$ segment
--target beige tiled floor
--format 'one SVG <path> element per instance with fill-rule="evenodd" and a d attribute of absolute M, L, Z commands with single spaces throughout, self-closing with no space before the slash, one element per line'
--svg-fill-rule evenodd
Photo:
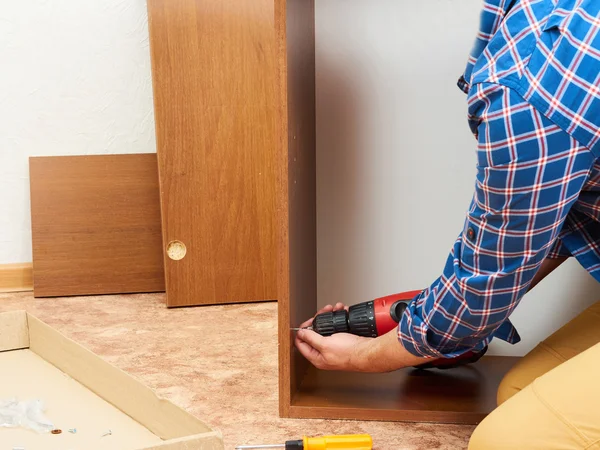
<path fill-rule="evenodd" d="M 313 420 L 287 420 L 278 418 L 277 307 L 276 303 L 265 303 L 169 309 L 164 306 L 164 296 L 160 294 L 100 296 L 50 299 L 34 299 L 31 293 L 0 294 L 0 311 L 25 309 L 135 377 L 175 403 L 191 412 L 224 434 L 226 449 L 233 449 L 235 445 L 261 443 L 278 443 L 304 435 L 368 433 L 372 435 L 376 450 L 423 449 L 465 449 L 473 427 L 423 424 Z"/>

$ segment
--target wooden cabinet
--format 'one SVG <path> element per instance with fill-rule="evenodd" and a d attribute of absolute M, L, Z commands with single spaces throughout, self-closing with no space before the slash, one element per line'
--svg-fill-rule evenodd
<path fill-rule="evenodd" d="M 275 21 L 278 45 L 278 150 L 276 154 L 277 196 L 277 239 L 278 249 L 277 272 L 279 312 L 280 412 L 281 417 L 440 422 L 475 424 L 496 407 L 496 390 L 501 379 L 517 358 L 501 357 L 484 357 L 478 364 L 450 371 L 420 371 L 411 369 L 385 374 L 334 373 L 315 370 L 294 348 L 292 327 L 297 327 L 317 311 L 316 175 L 315 159 L 316 147 L 315 124 L 315 19 L 314 0 L 275 0 Z"/>

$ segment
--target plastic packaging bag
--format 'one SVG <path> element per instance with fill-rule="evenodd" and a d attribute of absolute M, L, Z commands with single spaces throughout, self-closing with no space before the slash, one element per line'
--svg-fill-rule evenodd
<path fill-rule="evenodd" d="M 54 427 L 52 423 L 48 420 L 44 414 L 45 407 L 40 399 L 21 401 L 15 398 L 4 400 L 0 399 L 0 427 L 8 427 L 10 428 L 21 427 L 35 431 L 39 433 L 43 433 L 51 431 Z"/>

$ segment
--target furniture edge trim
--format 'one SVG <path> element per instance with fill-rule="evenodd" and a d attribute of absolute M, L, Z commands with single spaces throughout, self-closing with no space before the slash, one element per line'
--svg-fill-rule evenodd
<path fill-rule="evenodd" d="M 289 326 L 289 255 L 288 232 L 289 222 L 288 199 L 288 159 L 289 155 L 288 140 L 288 126 L 287 57 L 287 26 L 286 19 L 287 9 L 286 0 L 274 0 L 276 53 L 276 94 L 278 98 L 276 103 L 281 119 L 277 139 L 281 151 L 277 153 L 278 163 L 275 175 L 276 189 L 276 244 L 278 248 L 276 265 L 277 277 L 278 329 L 278 406 L 280 417 L 289 417 L 290 413 L 291 394 L 289 352 L 291 341 Z"/>
<path fill-rule="evenodd" d="M 482 413 L 451 411 L 385 410 L 357 408 L 347 407 L 349 408 L 314 406 L 298 406 L 292 404 L 289 409 L 289 413 L 285 418 L 296 419 L 316 419 L 339 420 L 381 421 L 415 423 L 430 423 L 456 425 L 478 425 L 488 414 Z"/>

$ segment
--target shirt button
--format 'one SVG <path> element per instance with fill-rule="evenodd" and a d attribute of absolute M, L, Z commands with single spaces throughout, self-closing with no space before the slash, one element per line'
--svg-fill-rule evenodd
<path fill-rule="evenodd" d="M 473 228 L 469 227 L 467 231 L 467 236 L 469 240 L 473 241 L 475 238 L 475 232 Z"/>

